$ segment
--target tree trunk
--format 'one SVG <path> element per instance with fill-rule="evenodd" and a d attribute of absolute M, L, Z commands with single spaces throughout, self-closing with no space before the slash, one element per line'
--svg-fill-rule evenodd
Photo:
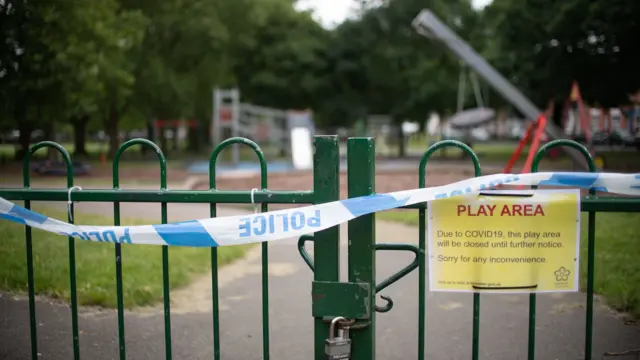
<path fill-rule="evenodd" d="M 72 121 L 74 132 L 74 156 L 78 156 L 85 157 L 88 155 L 86 148 L 86 143 L 87 127 L 89 120 L 89 115 L 83 115 L 78 117 L 73 117 Z"/>
<path fill-rule="evenodd" d="M 397 123 L 398 138 L 398 148 L 399 152 L 398 154 L 401 158 L 405 157 L 406 153 L 406 143 L 405 138 L 402 127 L 402 122 L 398 122 L 394 121 L 394 123 Z"/>
<path fill-rule="evenodd" d="M 19 137 L 19 143 L 20 147 L 18 151 L 16 151 L 15 156 L 15 160 L 23 160 L 29 150 L 30 145 L 31 135 L 33 128 L 32 124 L 26 121 L 27 120 L 23 118 L 18 121 Z"/>
<path fill-rule="evenodd" d="M 116 105 L 112 103 L 109 109 L 109 113 L 107 118 L 106 125 L 107 134 L 109 137 L 110 146 L 109 151 L 109 157 L 113 158 L 119 146 L 119 129 L 118 125 L 119 121 L 119 117 L 118 110 Z"/>
<path fill-rule="evenodd" d="M 55 121 L 52 119 L 46 123 L 44 131 L 44 136 L 45 140 L 56 142 L 55 125 Z M 55 160 L 56 158 L 59 154 L 57 150 L 51 147 L 47 147 L 47 159 L 50 160 Z"/>

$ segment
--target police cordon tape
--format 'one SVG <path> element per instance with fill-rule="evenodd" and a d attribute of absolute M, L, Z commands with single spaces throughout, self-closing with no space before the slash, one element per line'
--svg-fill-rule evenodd
<path fill-rule="evenodd" d="M 640 174 L 549 172 L 522 174 L 497 174 L 473 178 L 442 186 L 371 195 L 304 207 L 237 216 L 221 217 L 164 224 L 133 226 L 100 226 L 76 225 L 57 220 L 21 207 L 0 197 L 0 218 L 54 233 L 89 241 L 116 243 L 201 247 L 214 247 L 271 241 L 301 236 L 329 228 L 363 215 L 459 195 L 476 193 L 502 185 L 543 186 L 556 186 L 589 189 L 593 189 L 597 191 L 640 196 Z"/>

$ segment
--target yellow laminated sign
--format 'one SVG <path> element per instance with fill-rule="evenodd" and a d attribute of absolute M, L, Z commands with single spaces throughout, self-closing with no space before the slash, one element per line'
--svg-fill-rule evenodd
<path fill-rule="evenodd" d="M 490 191 L 438 200 L 430 203 L 428 208 L 429 270 L 431 291 L 494 292 L 504 293 L 523 292 L 578 292 L 580 220 L 580 191 L 572 190 Z"/>

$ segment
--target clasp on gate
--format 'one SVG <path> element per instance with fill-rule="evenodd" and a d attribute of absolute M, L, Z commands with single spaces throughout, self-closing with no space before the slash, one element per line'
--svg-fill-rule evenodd
<path fill-rule="evenodd" d="M 384 280 L 376 286 L 375 291 L 376 294 L 396 282 L 410 273 L 419 266 L 419 257 L 420 251 L 418 247 L 408 244 L 396 244 L 383 243 L 375 245 L 375 250 L 392 251 L 409 251 L 415 254 L 415 259 L 408 265 L 393 275 Z M 315 271 L 314 261 L 306 250 L 304 245 L 308 241 L 314 241 L 314 237 L 311 235 L 302 235 L 298 241 L 298 250 L 303 259 L 312 271 Z M 392 297 L 381 295 L 381 298 L 387 302 L 384 306 L 375 306 L 375 311 L 377 312 L 384 313 L 390 311 L 394 304 Z"/>

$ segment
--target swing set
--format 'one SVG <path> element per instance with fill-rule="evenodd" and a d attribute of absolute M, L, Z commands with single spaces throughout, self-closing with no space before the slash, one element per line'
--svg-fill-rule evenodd
<path fill-rule="evenodd" d="M 449 121 L 453 129 L 465 129 L 466 139 L 470 138 L 469 131 L 486 124 L 495 119 L 495 110 L 484 107 L 484 103 L 477 77 L 474 72 L 469 73 L 476 101 L 477 108 L 468 110 L 463 110 L 465 97 L 466 85 L 466 66 L 461 61 L 461 68 L 458 87 L 457 106 L 457 113 Z M 529 124 L 515 149 L 505 167 L 502 173 L 511 173 L 512 169 L 526 147 L 530 143 L 525 162 L 521 172 L 526 173 L 530 172 L 533 159 L 542 142 L 546 141 L 545 130 L 547 123 L 547 119 L 544 114 L 540 114 L 535 122 Z M 557 150 L 549 156 L 558 156 Z"/>

